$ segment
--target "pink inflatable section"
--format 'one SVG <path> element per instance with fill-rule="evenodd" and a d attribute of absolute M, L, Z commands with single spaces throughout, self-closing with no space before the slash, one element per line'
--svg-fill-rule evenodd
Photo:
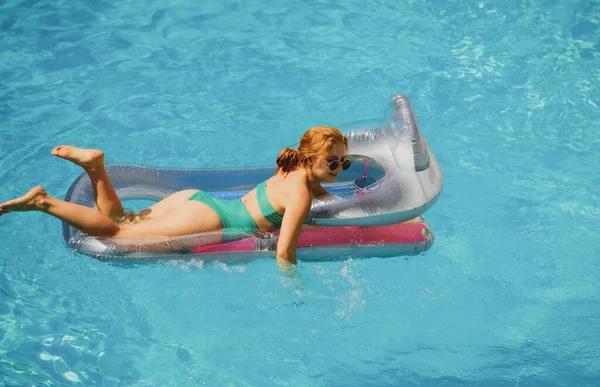
<path fill-rule="evenodd" d="M 423 218 L 419 217 L 408 222 L 379 226 L 362 227 L 354 226 L 332 227 L 308 226 L 303 229 L 299 237 L 297 248 L 352 245 L 365 246 L 405 245 L 409 247 L 426 245 L 425 250 L 432 242 L 432 234 L 429 227 Z M 192 248 L 191 253 L 200 254 L 247 252 L 257 251 L 255 238 L 249 237 L 235 241 L 196 246 Z M 272 234 L 276 236 L 277 232 Z"/>

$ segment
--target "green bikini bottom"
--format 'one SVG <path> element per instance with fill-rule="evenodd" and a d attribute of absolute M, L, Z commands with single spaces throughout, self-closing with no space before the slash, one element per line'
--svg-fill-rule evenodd
<path fill-rule="evenodd" d="M 239 199 L 233 200 L 226 200 L 218 198 L 204 191 L 198 191 L 192 195 L 189 199 L 201 202 L 207 205 L 215 211 L 219 217 L 222 223 L 224 236 L 234 237 L 237 234 L 247 234 L 259 231 L 258 227 L 252 217 L 246 209 L 243 202 Z"/>

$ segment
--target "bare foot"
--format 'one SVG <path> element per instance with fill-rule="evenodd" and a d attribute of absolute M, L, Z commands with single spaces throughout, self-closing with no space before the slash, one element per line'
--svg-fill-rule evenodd
<path fill-rule="evenodd" d="M 25 195 L 19 198 L 8 201 L 4 203 L 0 204 L 0 216 L 6 213 L 16 211 L 31 211 L 40 209 L 44 208 L 45 201 L 47 194 L 43 187 L 37 186 L 32 189 Z"/>
<path fill-rule="evenodd" d="M 104 163 L 104 154 L 101 150 L 93 149 L 86 149 L 74 147 L 72 146 L 62 145 L 53 149 L 51 153 L 56 156 L 72 162 L 77 165 L 78 165 L 87 170 L 90 169 L 94 169 L 98 167 L 102 167 Z"/>

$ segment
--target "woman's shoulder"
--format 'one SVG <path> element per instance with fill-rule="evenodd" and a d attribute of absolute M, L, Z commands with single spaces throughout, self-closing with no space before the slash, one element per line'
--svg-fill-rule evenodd
<path fill-rule="evenodd" d="M 295 196 L 299 196 L 310 195 L 310 189 L 308 177 L 306 173 L 302 171 L 294 171 L 284 175 L 276 175 L 269 179 L 268 182 L 272 180 L 278 186 L 280 191 L 287 197 Z"/>
<path fill-rule="evenodd" d="M 308 182 L 309 182 L 307 173 L 302 170 L 296 170 L 286 174 L 280 173 L 273 176 L 268 181 L 274 180 L 278 183 L 284 186 L 304 186 L 308 188 L 309 186 Z"/>

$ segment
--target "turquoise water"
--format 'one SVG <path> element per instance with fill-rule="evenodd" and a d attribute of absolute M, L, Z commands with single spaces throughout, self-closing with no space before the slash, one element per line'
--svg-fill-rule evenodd
<path fill-rule="evenodd" d="M 0 385 L 85 385 L 342 386 L 463 386 L 591 386 L 600 385 L 600 243 L 596 234 L 600 224 L 599 173 L 600 4 L 592 1 L 305 1 L 86 1 L 10 0 L 0 3 L 0 201 L 7 200 L 40 183 L 52 194 L 62 197 L 81 170 L 48 154 L 53 146 L 64 143 L 104 149 L 108 162 L 170 167 L 271 166 L 280 147 L 294 143 L 305 129 L 318 124 L 338 125 L 382 116 L 389 96 L 400 91 L 411 99 L 423 132 L 442 167 L 446 180 L 441 198 L 426 216 L 437 238 L 431 250 L 420 256 L 301 264 L 298 278 L 286 278 L 269 259 L 236 266 L 204 265 L 198 261 L 129 265 L 105 263 L 71 252 L 62 241 L 60 221 L 39 213 L 10 214 L 0 219 Z"/>

